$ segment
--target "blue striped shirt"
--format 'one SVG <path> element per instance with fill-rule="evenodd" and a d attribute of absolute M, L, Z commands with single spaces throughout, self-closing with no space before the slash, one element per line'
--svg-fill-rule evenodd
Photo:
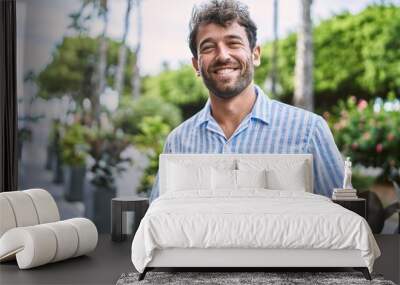
<path fill-rule="evenodd" d="M 320 116 L 302 109 L 269 99 L 260 88 L 256 86 L 256 101 L 251 111 L 242 121 L 230 138 L 226 139 L 223 131 L 211 114 L 210 100 L 208 100 L 204 108 L 196 114 L 181 124 L 168 135 L 164 148 L 164 153 L 271 153 L 285 153 L 290 154 L 309 153 L 313 154 L 313 161 L 314 193 L 331 197 L 333 188 L 339 188 L 343 180 L 343 160 L 334 141 L 332 134 L 325 120 Z M 158 178 L 158 173 L 150 197 L 151 202 L 159 195 Z"/>

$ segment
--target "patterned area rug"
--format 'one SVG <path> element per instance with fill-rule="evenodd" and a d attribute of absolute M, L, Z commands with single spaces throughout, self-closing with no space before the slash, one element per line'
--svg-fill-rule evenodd
<path fill-rule="evenodd" d="M 235 284 L 239 285 L 250 284 L 288 285 L 307 284 L 342 285 L 349 284 L 375 284 L 396 285 L 392 281 L 384 280 L 382 276 L 372 274 L 373 281 L 366 280 L 361 272 L 148 272 L 144 280 L 138 281 L 139 273 L 132 273 L 122 274 L 116 284 L 119 285 L 131 285 L 138 284 L 142 285 L 149 284 L 154 284 L 161 285 L 166 284 L 177 285 L 196 284 L 231 285 Z"/>

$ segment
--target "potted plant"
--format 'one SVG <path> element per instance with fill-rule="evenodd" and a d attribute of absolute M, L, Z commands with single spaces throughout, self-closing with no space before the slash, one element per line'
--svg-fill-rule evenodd
<path fill-rule="evenodd" d="M 63 165 L 64 179 L 65 183 L 64 188 L 64 196 L 67 201 L 83 201 L 83 195 L 84 181 L 86 173 L 86 160 L 89 149 L 89 145 L 86 140 L 88 136 L 88 129 L 84 126 L 78 123 L 73 124 L 65 127 L 62 139 L 60 141 Z"/>
<path fill-rule="evenodd" d="M 64 180 L 63 176 L 62 163 L 61 151 L 60 142 L 62 125 L 60 121 L 57 119 L 52 122 L 51 129 L 49 135 L 49 143 L 47 149 L 47 154 L 46 169 L 53 170 L 53 182 L 57 184 L 61 184 Z"/>
<path fill-rule="evenodd" d="M 110 232 L 111 208 L 111 199 L 116 196 L 116 179 L 117 175 L 124 171 L 131 162 L 131 158 L 123 158 L 122 153 L 130 143 L 129 137 L 120 130 L 104 130 L 97 128 L 91 128 L 88 137 L 89 149 L 89 153 L 92 160 L 88 175 L 89 176 L 88 187 L 85 188 L 85 212 L 87 217 L 91 218 L 96 225 L 99 232 Z"/>

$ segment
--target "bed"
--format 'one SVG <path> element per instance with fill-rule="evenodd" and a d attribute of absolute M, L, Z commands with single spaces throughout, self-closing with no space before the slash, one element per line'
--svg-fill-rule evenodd
<path fill-rule="evenodd" d="M 374 261 L 381 253 L 366 221 L 360 216 L 332 202 L 329 198 L 319 195 L 313 194 L 313 173 L 312 154 L 161 154 L 159 162 L 159 177 L 160 196 L 151 204 L 136 233 L 132 243 L 132 262 L 140 274 L 139 279 L 143 279 L 147 271 L 160 267 L 234 267 L 238 268 L 271 267 L 351 267 L 362 271 L 365 277 L 370 280 Z"/>

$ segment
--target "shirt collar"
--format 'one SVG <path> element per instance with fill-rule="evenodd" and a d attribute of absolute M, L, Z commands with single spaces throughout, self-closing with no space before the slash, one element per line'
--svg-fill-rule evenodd
<path fill-rule="evenodd" d="M 261 88 L 255 85 L 255 89 L 257 98 L 255 103 L 250 114 L 250 118 L 257 119 L 269 125 L 270 119 L 270 100 L 267 95 L 263 92 Z M 211 105 L 209 97 L 203 109 L 200 112 L 196 126 L 198 126 L 213 119 L 211 113 Z"/>

